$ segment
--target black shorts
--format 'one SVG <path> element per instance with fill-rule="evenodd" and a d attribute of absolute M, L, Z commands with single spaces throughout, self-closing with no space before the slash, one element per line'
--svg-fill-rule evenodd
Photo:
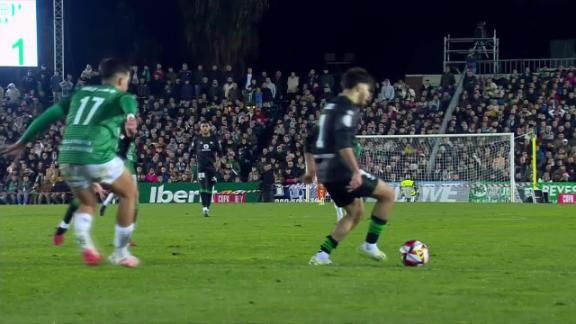
<path fill-rule="evenodd" d="M 213 169 L 199 169 L 198 172 L 198 181 L 200 185 L 202 191 L 207 192 L 205 191 L 212 192 L 212 188 L 216 182 L 216 171 Z"/>
<path fill-rule="evenodd" d="M 339 207 L 344 207 L 350 204 L 357 198 L 367 197 L 371 197 L 375 190 L 378 183 L 378 179 L 374 176 L 368 173 L 364 172 L 362 176 L 362 185 L 358 188 L 352 192 L 348 192 L 349 181 L 345 181 L 328 183 L 323 183 L 331 198 L 335 203 Z"/>

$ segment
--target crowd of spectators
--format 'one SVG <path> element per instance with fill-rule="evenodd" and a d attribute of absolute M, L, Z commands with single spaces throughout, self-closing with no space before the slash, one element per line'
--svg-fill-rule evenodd
<path fill-rule="evenodd" d="M 576 68 L 559 67 L 552 69 L 542 69 L 538 71 L 531 71 L 527 69 L 521 73 L 514 71 L 511 75 L 479 76 L 468 73 L 464 81 L 464 92 L 448 126 L 447 133 L 494 133 L 511 132 L 517 136 L 515 143 L 515 181 L 530 181 L 532 176 L 532 151 L 530 135 L 535 133 L 538 145 L 536 157 L 538 177 L 543 181 L 576 181 L 576 98 L 575 94 L 576 76 Z"/>
<path fill-rule="evenodd" d="M 258 73 L 249 68 L 240 73 L 230 66 L 205 68 L 201 64 L 191 69 L 184 63 L 179 69 L 157 66 L 133 66 L 130 90 L 138 98 L 140 129 L 136 141 L 138 161 L 137 168 L 139 182 L 196 182 L 194 153 L 190 151 L 190 144 L 199 131 L 199 121 L 211 121 L 212 129 L 222 140 L 223 152 L 218 178 L 220 182 L 260 181 L 267 188 L 276 183 L 295 184 L 304 172 L 303 142 L 308 128 L 315 122 L 317 114 L 325 102 L 339 93 L 338 76 L 327 70 L 311 70 L 304 74 L 262 71 Z M 534 130 L 539 136 L 538 164 L 544 178 L 566 181 L 574 177 L 575 104 L 573 71 L 562 69 L 557 71 L 531 72 L 489 78 L 468 74 L 464 81 L 465 89 L 448 128 L 448 133 L 511 132 L 522 135 Z M 446 70 L 439 85 L 433 87 L 427 79 L 420 89 L 413 89 L 402 80 L 393 83 L 386 79 L 376 84 L 373 102 L 361 114 L 359 133 L 365 135 L 379 134 L 401 135 L 438 133 L 447 108 L 454 92 L 455 77 Z M 494 160 L 482 162 L 485 174 L 490 174 L 491 166 L 507 163 L 505 149 L 495 144 L 476 153 L 457 140 L 449 140 L 440 148 L 434 176 L 426 172 L 432 147 L 424 142 L 412 140 L 395 143 L 367 143 L 362 161 L 367 169 L 389 181 L 396 181 L 408 174 L 418 179 L 471 179 L 478 161 L 489 157 Z M 63 123 L 57 123 L 31 144 L 17 164 L 0 157 L 0 202 L 18 203 L 66 201 L 68 190 L 58 171 L 57 148 L 62 136 Z M 0 90 L 0 144 L 16 141 L 30 121 L 54 100 L 69 96 L 75 88 L 100 82 L 97 72 L 88 64 L 77 80 L 71 74 L 63 78 L 57 74 L 50 75 L 44 66 L 36 73 L 31 70 L 17 87 L 13 82 Z M 529 179 L 531 155 L 525 140 L 521 138 L 517 147 L 517 180 Z M 464 158 L 448 163 L 455 152 Z M 373 152 L 390 152 L 376 156 Z"/>
<path fill-rule="evenodd" d="M 137 169 L 139 181 L 157 183 L 196 182 L 195 156 L 190 150 L 190 144 L 199 131 L 199 121 L 211 121 L 212 129 L 221 139 L 223 150 L 218 178 L 220 182 L 260 181 L 268 189 L 274 184 L 294 184 L 304 173 L 303 143 L 308 129 L 312 126 L 321 107 L 339 92 L 338 77 L 326 69 L 319 73 L 312 69 L 302 77 L 294 71 L 286 75 L 280 71 L 255 73 L 250 67 L 240 74 L 228 65 L 222 71 L 216 65 L 206 69 L 200 64 L 193 70 L 183 63 L 178 71 L 171 67 L 164 69 L 160 63 L 153 68 L 133 66 L 130 91 L 136 95 L 139 103 L 140 130 L 136 142 L 138 160 Z M 392 85 L 388 79 L 376 85 L 374 102 L 363 114 L 360 130 L 364 133 L 384 130 L 390 134 L 407 134 L 433 131 L 438 128 L 444 110 L 450 97 L 451 87 L 444 92 L 433 89 L 428 83 L 423 86 L 422 96 L 416 97 L 416 91 L 400 81 Z M 58 174 L 57 149 L 64 125 L 60 122 L 54 125 L 35 142 L 30 144 L 18 163 L 7 165 L 10 161 L 0 159 L 0 176 L 3 180 L 0 199 L 12 203 L 37 202 L 39 196 L 45 201 L 61 202 L 67 198 L 60 193 L 68 191 Z M 29 71 L 18 89 L 15 84 L 10 84 L 0 93 L 4 99 L 0 104 L 0 144 L 16 141 L 30 121 L 54 100 L 69 96 L 74 89 L 99 82 L 98 73 L 88 64 L 76 82 L 71 74 L 64 79 L 56 73 L 50 77 L 44 66 L 36 73 Z M 417 108 L 412 117 L 397 125 L 390 125 L 388 121 L 404 115 L 407 107 Z M 421 117 L 432 119 L 415 126 L 408 123 Z"/>

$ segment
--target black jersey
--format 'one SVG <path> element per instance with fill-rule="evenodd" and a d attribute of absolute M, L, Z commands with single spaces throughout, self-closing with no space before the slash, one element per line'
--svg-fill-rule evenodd
<path fill-rule="evenodd" d="M 353 148 L 353 146 L 358 120 L 358 109 L 346 96 L 339 96 L 326 104 L 322 110 L 316 126 L 309 133 L 306 142 L 306 151 L 313 154 L 316 162 L 317 174 L 319 181 L 323 183 L 330 183 L 344 181 L 348 181 L 353 174 L 339 153 L 339 149 L 349 148 Z"/>
<path fill-rule="evenodd" d="M 192 151 L 195 151 L 196 156 L 199 170 L 211 170 L 215 169 L 214 165 L 217 155 L 220 156 L 222 151 L 221 146 L 216 136 L 211 135 L 206 137 L 200 136 L 195 139 L 192 144 Z"/>

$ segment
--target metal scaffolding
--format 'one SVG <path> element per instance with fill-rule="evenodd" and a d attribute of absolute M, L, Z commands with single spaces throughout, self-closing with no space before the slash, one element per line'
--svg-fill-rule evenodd
<path fill-rule="evenodd" d="M 65 64 L 64 49 L 64 44 L 65 40 L 64 33 L 64 0 L 53 0 L 53 26 L 54 50 L 53 54 L 54 58 L 54 65 L 53 67 L 55 72 L 58 71 L 64 80 L 65 79 L 64 68 Z"/>
<path fill-rule="evenodd" d="M 474 55 L 476 62 L 486 65 L 489 65 L 489 71 L 484 72 L 494 74 L 499 72 L 499 39 L 496 34 L 496 30 L 493 30 L 493 37 L 481 38 L 453 38 L 449 35 L 444 38 L 444 54 L 443 67 L 445 70 L 448 65 L 459 69 L 465 66 L 470 55 Z"/>

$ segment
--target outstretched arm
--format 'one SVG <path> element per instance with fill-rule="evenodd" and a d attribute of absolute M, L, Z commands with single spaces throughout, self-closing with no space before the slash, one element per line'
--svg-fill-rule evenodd
<path fill-rule="evenodd" d="M 68 108 L 66 105 L 70 103 L 60 102 L 50 107 L 33 121 L 26 130 L 20 139 L 15 143 L 0 147 L 0 155 L 10 155 L 14 156 L 19 154 L 29 142 L 33 140 L 37 135 L 46 131 L 50 125 L 65 117 Z"/>

